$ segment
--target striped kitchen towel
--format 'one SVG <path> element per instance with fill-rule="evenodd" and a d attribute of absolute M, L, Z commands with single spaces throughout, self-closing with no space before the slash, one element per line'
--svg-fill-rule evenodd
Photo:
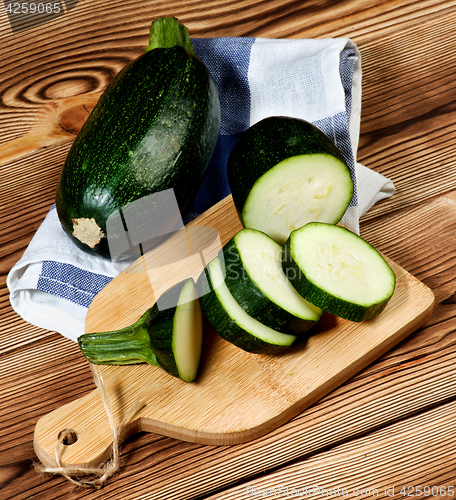
<path fill-rule="evenodd" d="M 184 216 L 184 221 L 188 222 L 228 195 L 230 190 L 226 175 L 226 164 L 229 153 L 241 134 L 251 125 L 268 116 L 287 116 L 305 119 L 318 127 L 332 139 L 345 157 L 355 183 L 355 193 L 342 221 L 352 231 L 359 233 L 359 219 L 375 202 L 394 194 L 392 181 L 356 162 L 360 123 L 361 97 L 361 64 L 359 51 L 354 43 L 346 38 L 311 40 L 278 40 L 259 38 L 217 38 L 213 39 L 191 39 L 195 50 L 212 74 L 219 87 L 222 113 L 221 133 L 207 175 L 195 200 Z M 93 257 L 78 249 L 62 231 L 53 206 L 20 260 L 11 270 L 7 279 L 11 303 L 16 312 L 27 321 L 37 326 L 57 332 L 75 341 L 83 332 L 87 310 L 93 298 L 119 271 L 111 262 Z"/>

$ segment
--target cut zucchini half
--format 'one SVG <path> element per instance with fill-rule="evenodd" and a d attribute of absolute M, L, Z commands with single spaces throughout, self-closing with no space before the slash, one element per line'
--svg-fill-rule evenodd
<path fill-rule="evenodd" d="M 295 342 L 296 336 L 282 333 L 264 325 L 247 313 L 234 298 L 230 292 L 225 282 L 220 258 L 216 257 L 208 264 L 207 268 L 211 289 L 208 293 L 202 294 L 200 299 L 202 308 L 209 321 L 223 339 L 250 353 L 265 354 L 275 354 L 281 352 Z"/>
<path fill-rule="evenodd" d="M 331 139 L 322 131 L 311 123 L 297 118 L 281 116 L 271 116 L 257 122 L 248 128 L 241 136 L 230 153 L 227 164 L 227 174 L 235 207 L 240 216 L 245 227 L 263 231 L 281 245 L 285 243 L 291 231 L 303 226 L 308 222 L 317 221 L 335 224 L 341 219 L 350 203 L 354 192 L 354 185 L 349 168 L 343 155 Z"/>
<path fill-rule="evenodd" d="M 317 221 L 335 224 L 340 220 L 349 204 L 353 194 L 353 184 L 348 168 L 340 159 L 328 154 L 307 154 L 288 158 L 279 163 L 268 171 L 256 181 L 248 196 L 242 212 L 242 219 L 245 227 L 261 230 L 270 236 L 277 242 L 283 245 L 292 231 L 297 229 L 309 222 Z"/>
<path fill-rule="evenodd" d="M 284 248 L 284 256 L 283 265 L 285 274 L 300 294 L 307 300 L 330 314 L 353 321 L 361 321 L 375 317 L 384 310 L 395 289 L 395 274 L 386 261 L 376 249 L 362 238 L 343 227 L 330 224 L 314 222 L 292 232 Z"/>
<path fill-rule="evenodd" d="M 262 324 L 280 332 L 295 335 L 305 332 L 319 320 L 322 314 L 322 310 L 302 298 L 287 278 L 282 267 L 282 247 L 266 234 L 260 231 L 252 229 L 242 229 L 223 248 L 226 273 L 225 283 L 233 297 L 248 314 L 256 319 Z"/>
<path fill-rule="evenodd" d="M 191 278 L 176 285 L 160 297 L 154 306 L 155 312 L 150 323 L 149 332 L 151 345 L 157 359 L 158 365 L 168 373 L 186 382 L 193 382 L 197 376 L 201 358 L 203 339 L 203 330 L 202 313 L 195 283 Z"/>
<path fill-rule="evenodd" d="M 86 359 L 93 364 L 116 365 L 126 365 L 146 362 L 151 365 L 159 367 L 171 375 L 179 378 L 186 382 L 191 382 L 196 379 L 201 359 L 203 335 L 202 313 L 197 294 L 197 287 L 191 278 L 174 286 L 160 297 L 155 305 L 143 314 L 133 325 L 117 331 L 83 334 L 78 339 L 79 346 Z"/>

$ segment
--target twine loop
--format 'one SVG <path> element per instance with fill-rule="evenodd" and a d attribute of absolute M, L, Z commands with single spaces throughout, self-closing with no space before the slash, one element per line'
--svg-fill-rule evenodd
<path fill-rule="evenodd" d="M 74 484 L 78 486 L 89 488 L 101 488 L 106 482 L 111 477 L 121 468 L 120 453 L 120 432 L 124 425 L 144 406 L 139 403 L 135 403 L 129 412 L 128 412 L 117 427 L 115 423 L 108 394 L 104 384 L 102 376 L 98 369 L 92 364 L 90 364 L 95 384 L 99 391 L 101 400 L 107 415 L 113 436 L 112 451 L 110 459 L 98 467 L 68 466 L 64 466 L 61 459 L 66 446 L 74 443 L 77 438 L 73 429 L 65 429 L 59 434 L 55 450 L 55 456 L 56 466 L 45 466 L 41 464 L 34 466 L 39 472 L 57 475 L 61 475 Z"/>

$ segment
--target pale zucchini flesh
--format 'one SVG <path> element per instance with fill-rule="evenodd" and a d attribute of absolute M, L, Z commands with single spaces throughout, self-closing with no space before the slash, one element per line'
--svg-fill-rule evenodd
<path fill-rule="evenodd" d="M 157 359 L 158 365 L 168 373 L 186 382 L 191 382 L 196 379 L 200 363 L 203 339 L 203 330 L 202 313 L 196 290 L 196 285 L 192 279 L 188 279 L 172 288 L 159 299 L 160 310 L 155 315 L 149 326 L 150 342 Z"/>
<path fill-rule="evenodd" d="M 181 294 L 174 318 L 173 350 L 175 363 L 179 377 L 185 381 L 192 381 L 196 379 L 201 356 L 203 337 L 203 330 L 202 313 L 199 301 L 196 292 L 196 287 L 193 280 L 189 280 L 184 287 Z"/>
<path fill-rule="evenodd" d="M 285 274 L 300 294 L 309 301 L 327 312 L 352 321 L 361 321 L 375 317 L 384 310 L 395 289 L 395 275 L 391 268 L 378 251 L 361 237 L 342 227 L 323 223 L 310 223 L 291 234 L 284 248 L 285 259 L 283 263 Z"/>
<path fill-rule="evenodd" d="M 208 264 L 207 268 L 212 289 L 209 293 L 203 294 L 200 299 L 203 310 L 209 321 L 221 337 L 247 352 L 265 354 L 274 354 L 282 351 L 294 343 L 297 337 L 293 335 L 278 332 L 264 325 L 248 314 L 233 297 L 226 284 L 220 258 L 216 257 Z"/>
<path fill-rule="evenodd" d="M 281 245 L 285 243 L 290 233 L 309 222 L 317 221 L 335 224 L 341 219 L 347 208 L 353 195 L 353 182 L 348 168 L 344 162 L 329 154 L 305 154 L 287 158 L 270 169 L 255 182 L 248 196 L 242 211 L 242 219 L 245 227 L 263 231 Z"/>

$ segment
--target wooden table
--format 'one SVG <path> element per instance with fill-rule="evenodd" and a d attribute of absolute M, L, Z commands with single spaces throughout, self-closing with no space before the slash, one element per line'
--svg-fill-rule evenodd
<path fill-rule="evenodd" d="M 165 2 L 122 0 L 65 1 L 67 13 L 38 27 L 12 32 L 4 5 L 0 5 L 0 215 L 1 219 L 0 442 L 0 499 L 77 499 L 75 498 L 163 499 L 326 498 L 421 496 L 425 490 L 430 498 L 456 497 L 456 410 L 456 105 L 456 3 L 443 0 L 349 0 L 342 2 L 318 0 L 290 0 L 215 2 Z M 90 368 L 74 343 L 58 334 L 26 324 L 10 307 L 5 276 L 23 252 L 53 203 L 57 176 L 79 123 L 67 122 L 42 149 L 29 152 L 23 143 L 25 157 L 9 157 L 4 145 L 24 136 L 41 113 L 50 113 L 55 100 L 86 93 L 98 93 L 127 61 L 138 55 L 146 44 L 150 20 L 163 15 L 177 16 L 195 37 L 232 36 L 258 36 L 276 38 L 349 37 L 358 45 L 363 59 L 363 104 L 358 161 L 395 181 L 396 195 L 372 208 L 362 220 L 361 235 L 433 290 L 436 300 L 434 312 L 424 327 L 299 416 L 265 436 L 245 444 L 221 447 L 191 444 L 153 434 L 132 436 L 122 447 L 123 469 L 100 490 L 78 488 L 60 476 L 42 476 L 34 470 L 33 432 L 38 418 L 94 389 Z"/>

